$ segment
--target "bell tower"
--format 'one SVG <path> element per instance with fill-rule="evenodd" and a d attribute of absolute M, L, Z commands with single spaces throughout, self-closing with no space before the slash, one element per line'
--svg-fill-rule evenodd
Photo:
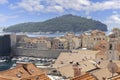
<path fill-rule="evenodd" d="M 108 53 L 109 60 L 117 60 L 117 54 L 118 52 L 116 46 L 117 48 L 117 43 L 115 39 L 110 39 L 109 43 L 109 47 L 107 48 L 109 48 Z"/>
<path fill-rule="evenodd" d="M 113 28 L 113 32 L 109 35 L 109 39 L 108 52 L 108 56 L 109 60 L 118 60 L 119 58 L 119 52 L 118 45 L 120 41 L 120 29 L 115 28 L 114 30 Z"/>

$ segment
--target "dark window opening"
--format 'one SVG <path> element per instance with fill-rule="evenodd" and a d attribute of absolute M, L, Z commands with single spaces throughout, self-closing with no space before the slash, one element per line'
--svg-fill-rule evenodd
<path fill-rule="evenodd" d="M 109 50 L 112 50 L 112 44 L 109 45 Z"/>

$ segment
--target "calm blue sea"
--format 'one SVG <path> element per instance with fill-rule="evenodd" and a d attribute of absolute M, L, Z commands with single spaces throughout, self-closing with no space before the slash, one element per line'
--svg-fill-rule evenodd
<path fill-rule="evenodd" d="M 42 37 L 40 36 L 47 37 L 60 37 L 65 35 L 67 33 L 62 33 L 64 34 L 27 34 L 27 36 L 32 37 Z M 110 31 L 106 32 L 106 35 L 109 35 L 110 32 L 108 32 Z M 77 36 L 78 36 L 81 34 L 79 33 L 74 34 Z"/>
<path fill-rule="evenodd" d="M 7 62 L 0 62 L 0 71 L 6 70 L 11 68 L 12 66 L 15 62 L 9 61 L 5 61 Z"/>

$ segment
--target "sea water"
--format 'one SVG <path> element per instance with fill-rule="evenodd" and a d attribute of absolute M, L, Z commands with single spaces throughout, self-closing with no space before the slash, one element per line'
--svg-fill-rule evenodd
<path fill-rule="evenodd" d="M 10 69 L 15 62 L 14 62 L 10 60 L 11 61 L 0 62 L 0 71 L 4 71 L 5 70 Z"/>

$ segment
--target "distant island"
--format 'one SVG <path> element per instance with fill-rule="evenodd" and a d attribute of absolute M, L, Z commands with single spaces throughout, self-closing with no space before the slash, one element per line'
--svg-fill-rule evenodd
<path fill-rule="evenodd" d="M 64 16 L 57 17 L 41 22 L 34 22 L 22 23 L 10 26 L 9 27 L 4 29 L 3 31 L 6 32 L 58 32 L 56 31 L 61 32 L 79 32 L 84 31 L 93 30 L 97 29 L 103 31 L 107 31 L 107 26 L 99 21 L 98 21 L 91 19 L 87 19 L 87 18 L 74 15 L 70 14 L 66 14 L 68 15 L 62 15 Z"/>

